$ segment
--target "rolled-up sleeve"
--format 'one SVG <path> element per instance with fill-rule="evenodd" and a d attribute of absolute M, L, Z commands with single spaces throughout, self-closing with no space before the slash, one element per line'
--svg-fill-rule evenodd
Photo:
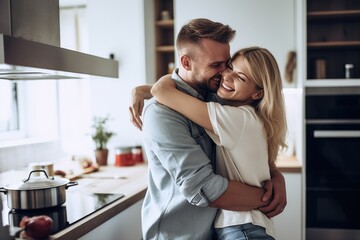
<path fill-rule="evenodd" d="M 178 113 L 158 103 L 154 103 L 148 105 L 144 113 L 144 125 L 143 127 L 144 139 L 151 148 L 151 152 L 158 161 L 166 171 L 172 179 L 183 196 L 190 203 L 194 205 L 204 207 L 224 193 L 228 185 L 228 181 L 224 178 L 214 173 L 212 164 L 209 158 L 210 154 L 210 149 L 208 145 L 210 140 L 203 129 L 193 123 Z M 162 189 L 164 173 L 156 175 L 156 166 L 152 173 L 158 188 Z M 149 163 L 150 165 L 156 163 Z"/>

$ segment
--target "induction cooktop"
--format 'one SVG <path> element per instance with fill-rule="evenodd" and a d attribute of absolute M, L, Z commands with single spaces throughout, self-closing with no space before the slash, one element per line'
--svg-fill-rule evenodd
<path fill-rule="evenodd" d="M 24 216 L 33 217 L 31 216 L 46 215 L 53 219 L 53 229 L 52 234 L 54 234 L 77 222 L 113 202 L 125 196 L 123 194 L 103 193 L 88 193 L 72 191 L 68 191 L 66 195 L 66 201 L 63 205 L 44 209 L 32 210 L 15 210 L 8 208 L 6 197 L 2 197 L 2 201 L 0 201 L 0 206 L 2 202 L 2 218 L 0 218 L 0 239 L 11 239 L 10 236 L 6 236 L 6 229 L 13 227 L 18 227 L 21 220 Z"/>

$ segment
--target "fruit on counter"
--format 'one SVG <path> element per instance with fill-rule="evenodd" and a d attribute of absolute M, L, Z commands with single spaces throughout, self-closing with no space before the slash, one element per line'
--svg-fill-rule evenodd
<path fill-rule="evenodd" d="M 81 163 L 81 164 L 84 169 L 89 167 L 92 166 L 93 163 L 91 159 L 83 159 Z"/>
<path fill-rule="evenodd" d="M 57 176 L 65 177 L 66 176 L 66 172 L 62 170 L 56 170 L 54 173 L 54 175 L 59 175 Z"/>
<path fill-rule="evenodd" d="M 19 226 L 24 228 L 25 232 L 26 235 L 32 238 L 39 239 L 44 239 L 48 237 L 51 233 L 53 224 L 53 220 L 48 216 L 44 215 L 38 215 L 40 216 L 29 217 L 25 216 L 21 221 L 19 225 Z"/>

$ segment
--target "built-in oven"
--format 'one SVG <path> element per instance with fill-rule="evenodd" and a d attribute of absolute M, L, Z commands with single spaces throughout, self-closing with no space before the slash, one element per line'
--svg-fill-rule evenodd
<path fill-rule="evenodd" d="M 360 193 L 360 87 L 351 88 L 343 87 L 331 87 L 327 88 L 310 88 L 306 89 L 305 103 L 306 121 L 306 213 L 306 240 L 317 240 L 321 239 L 334 240 L 345 240 L 360 239 L 360 203 L 359 199 Z"/>

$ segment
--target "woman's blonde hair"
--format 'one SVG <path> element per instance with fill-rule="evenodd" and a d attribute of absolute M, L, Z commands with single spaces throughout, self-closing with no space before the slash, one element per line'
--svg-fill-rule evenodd
<path fill-rule="evenodd" d="M 253 79 L 257 85 L 257 87 L 263 91 L 263 97 L 260 99 L 254 102 L 254 106 L 257 113 L 264 125 L 267 137 L 269 158 L 269 163 L 274 163 L 278 155 L 280 148 L 287 148 L 285 141 L 287 131 L 287 127 L 285 109 L 282 90 L 282 84 L 281 77 L 278 65 L 273 55 L 266 49 L 258 47 L 250 47 L 248 48 L 241 49 L 232 56 L 231 61 L 238 57 L 243 57 L 244 62 L 249 71 L 250 76 L 249 77 Z"/>

